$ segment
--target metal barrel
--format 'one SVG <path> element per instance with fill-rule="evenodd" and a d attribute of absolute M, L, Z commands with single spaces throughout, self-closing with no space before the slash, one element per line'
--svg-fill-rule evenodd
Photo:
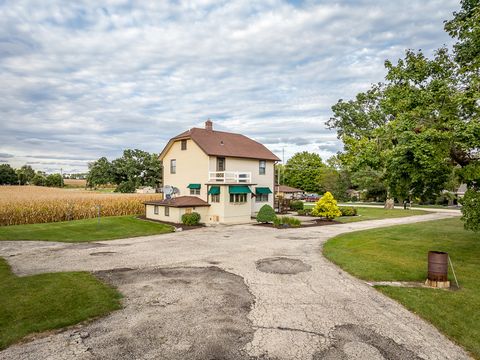
<path fill-rule="evenodd" d="M 436 251 L 428 251 L 428 279 L 432 281 L 448 281 L 448 253 Z"/>

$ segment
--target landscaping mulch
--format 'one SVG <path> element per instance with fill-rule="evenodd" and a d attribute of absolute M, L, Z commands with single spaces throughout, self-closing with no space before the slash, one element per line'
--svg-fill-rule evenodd
<path fill-rule="evenodd" d="M 286 227 L 282 226 L 278 227 L 273 226 L 273 224 L 269 223 L 262 223 L 252 224 L 255 226 L 260 226 L 279 229 L 294 229 L 310 227 L 323 226 L 339 224 L 344 224 L 344 223 L 337 221 L 333 220 L 317 219 L 318 220 L 313 220 L 308 222 L 302 223 L 300 226 L 296 227 L 292 227 L 290 226 Z"/>

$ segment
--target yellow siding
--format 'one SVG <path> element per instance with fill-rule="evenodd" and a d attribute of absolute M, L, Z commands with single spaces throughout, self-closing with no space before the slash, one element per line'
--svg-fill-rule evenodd
<path fill-rule="evenodd" d="M 176 187 L 180 190 L 179 196 L 190 196 L 190 190 L 186 187 L 192 183 L 201 183 L 200 195 L 194 195 L 206 201 L 207 199 L 207 192 L 205 184 L 208 179 L 208 156 L 191 140 L 187 140 L 187 150 L 181 150 L 181 141 L 175 141 L 163 159 L 164 173 L 164 185 L 170 185 Z M 176 159 L 176 174 L 170 174 L 170 164 L 172 159 Z"/>

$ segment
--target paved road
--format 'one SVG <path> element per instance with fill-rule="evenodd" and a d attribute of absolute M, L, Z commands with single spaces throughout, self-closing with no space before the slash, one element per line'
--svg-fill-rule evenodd
<path fill-rule="evenodd" d="M 278 359 L 469 359 L 468 355 L 459 347 L 448 340 L 433 327 L 395 302 L 335 266 L 321 255 L 321 246 L 329 238 L 347 232 L 452 217 L 458 214 L 438 212 L 420 216 L 297 229 L 277 230 L 253 225 L 221 226 L 163 235 L 84 244 L 74 244 L 39 242 L 0 242 L 0 255 L 6 258 L 17 275 L 26 275 L 56 271 L 79 270 L 97 271 L 127 268 L 138 269 L 137 277 L 142 277 L 141 272 L 147 269 L 204 267 L 215 266 L 243 280 L 254 299 L 245 315 L 252 331 L 242 346 L 250 357 Z M 91 336 L 84 347 L 78 335 L 80 330 L 95 334 L 100 330 L 112 337 L 119 336 L 118 332 L 129 328 L 132 323 L 126 321 L 128 312 L 133 308 L 140 315 L 145 307 L 142 298 L 151 295 L 124 279 L 115 283 L 125 295 L 125 308 L 93 323 L 23 344 L 15 345 L 0 353 L 0 359 L 71 358 L 88 359 L 101 357 L 94 351 L 105 344 Z M 282 274 L 259 271 L 258 260 L 274 258 L 273 263 L 265 262 L 267 271 L 290 270 L 294 274 Z M 134 358 L 161 358 L 158 354 L 146 352 Z M 148 285 L 142 284 L 142 289 L 153 284 L 155 278 L 150 271 Z M 248 301 L 246 294 L 237 284 L 236 291 Z M 185 291 L 183 297 L 194 296 Z M 189 328 L 192 337 L 196 329 Z M 174 346 L 193 346 L 178 343 Z M 214 283 L 209 288 L 219 288 Z M 277 260 L 278 256 L 289 260 Z M 228 279 L 233 284 L 238 280 Z"/>

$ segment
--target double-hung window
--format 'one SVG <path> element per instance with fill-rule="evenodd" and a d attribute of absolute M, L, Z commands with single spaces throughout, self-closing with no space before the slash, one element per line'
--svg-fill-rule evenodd
<path fill-rule="evenodd" d="M 268 194 L 257 194 L 255 198 L 255 201 L 258 202 L 268 202 Z"/>
<path fill-rule="evenodd" d="M 259 160 L 259 175 L 265 175 L 266 173 L 266 160 Z"/>
<path fill-rule="evenodd" d="M 172 174 L 176 174 L 176 159 L 171 159 L 170 162 L 170 173 Z"/>
<path fill-rule="evenodd" d="M 187 140 L 181 140 L 181 150 L 187 150 Z"/>

